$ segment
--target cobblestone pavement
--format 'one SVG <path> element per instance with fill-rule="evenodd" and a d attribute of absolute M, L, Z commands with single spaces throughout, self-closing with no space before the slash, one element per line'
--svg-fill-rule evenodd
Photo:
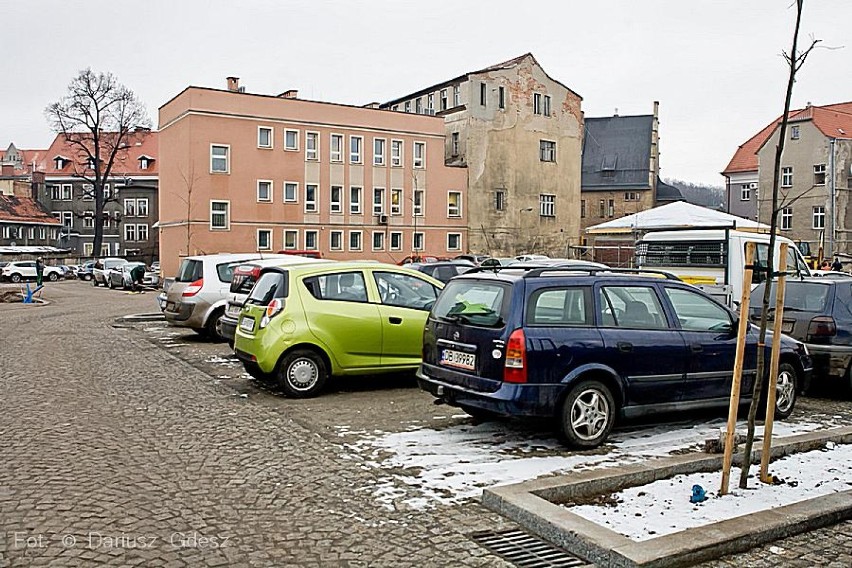
<path fill-rule="evenodd" d="M 402 431 L 426 425 L 432 428 L 460 422 L 456 409 L 432 406 L 430 397 L 418 391 L 410 377 L 390 377 L 354 382 L 334 382 L 330 394 L 310 401 L 290 400 L 261 389 L 244 375 L 223 344 L 208 343 L 191 333 L 146 323 L 130 329 L 112 327 L 116 316 L 157 310 L 153 294 L 133 295 L 98 289 L 76 281 L 49 285 L 44 295 L 54 303 L 40 307 L 0 305 L 0 486 L 0 566 L 84 566 L 102 564 L 121 566 L 509 566 L 465 536 L 472 532 L 517 527 L 474 502 L 423 509 L 379 507 L 370 495 L 354 490 L 374 483 L 378 474 L 342 450 L 339 425 L 356 430 Z M 702 565 L 708 568 L 735 566 L 849 566 L 850 522 L 841 524 Z M 804 399 L 800 409 L 848 421 L 852 411 L 847 401 Z"/>

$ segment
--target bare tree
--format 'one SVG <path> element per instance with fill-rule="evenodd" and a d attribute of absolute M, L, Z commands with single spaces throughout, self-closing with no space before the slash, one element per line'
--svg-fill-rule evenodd
<path fill-rule="evenodd" d="M 190 163 L 187 173 L 179 165 L 178 170 L 186 190 L 186 193 L 174 192 L 172 194 L 186 205 L 186 254 L 188 257 L 191 253 L 192 225 L 193 220 L 192 215 L 192 196 L 195 183 L 201 178 L 194 174 L 194 166 Z"/>
<path fill-rule="evenodd" d="M 64 138 L 68 145 L 74 149 L 76 155 L 69 157 L 74 163 L 74 177 L 85 181 L 92 186 L 94 206 L 94 228 L 93 255 L 99 255 L 103 240 L 104 204 L 115 197 L 105 195 L 104 188 L 115 164 L 127 151 L 130 141 L 139 129 L 149 129 L 151 124 L 145 107 L 132 90 L 119 83 L 112 73 L 96 73 L 88 68 L 79 73 L 68 86 L 67 92 L 62 98 L 45 109 L 45 115 L 52 130 Z"/>
<path fill-rule="evenodd" d="M 798 51 L 798 40 L 804 0 L 796 0 L 796 19 L 791 52 L 782 54 L 787 63 L 789 71 L 785 102 L 776 147 L 773 175 L 770 229 L 770 241 L 768 246 L 766 284 L 763 296 L 759 332 L 757 359 L 757 371 L 748 416 L 748 429 L 744 449 L 744 455 L 739 487 L 743 489 L 747 488 L 747 483 L 751 462 L 751 456 L 754 439 L 756 414 L 762 397 L 764 371 L 766 367 L 765 350 L 767 323 L 774 277 L 774 258 L 778 215 L 781 209 L 791 202 L 785 197 L 784 202 L 779 205 L 779 187 L 782 155 L 785 143 L 793 88 L 796 75 L 820 40 L 812 39 L 809 47 L 801 52 Z M 749 317 L 744 312 L 740 317 Z"/>

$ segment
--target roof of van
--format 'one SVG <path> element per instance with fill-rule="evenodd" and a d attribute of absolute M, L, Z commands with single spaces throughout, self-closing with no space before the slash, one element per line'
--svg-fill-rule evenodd
<path fill-rule="evenodd" d="M 725 230 L 717 229 L 696 229 L 691 230 L 655 231 L 647 233 L 642 237 L 641 241 L 656 241 L 687 240 L 691 241 L 700 240 L 724 240 L 725 236 Z M 728 234 L 733 237 L 737 237 L 752 241 L 763 242 L 768 242 L 770 237 L 770 233 L 760 233 L 729 230 Z M 788 239 L 780 235 L 776 235 L 777 242 L 784 242 L 793 243 Z"/>

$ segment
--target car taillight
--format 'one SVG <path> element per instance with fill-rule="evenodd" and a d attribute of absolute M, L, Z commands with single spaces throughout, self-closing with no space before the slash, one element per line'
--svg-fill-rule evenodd
<path fill-rule="evenodd" d="M 507 344 L 504 371 L 504 382 L 517 383 L 527 383 L 526 354 L 525 336 L 522 329 L 516 329 L 510 336 Z"/>
<path fill-rule="evenodd" d="M 190 284 L 183 290 L 182 295 L 184 297 L 190 297 L 195 295 L 200 292 L 203 286 L 203 278 L 195 281 Z"/>
<path fill-rule="evenodd" d="M 827 337 L 836 335 L 836 325 L 834 319 L 830 316 L 817 316 L 812 319 L 809 324 L 808 333 L 809 337 Z"/>
<path fill-rule="evenodd" d="M 278 298 L 271 301 L 267 306 L 264 313 L 259 326 L 261 329 L 266 327 L 270 322 L 272 318 L 283 310 L 284 306 L 284 301 Z"/>

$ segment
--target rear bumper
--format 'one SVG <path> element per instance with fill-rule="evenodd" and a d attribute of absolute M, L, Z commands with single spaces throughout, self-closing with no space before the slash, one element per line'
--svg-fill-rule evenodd
<path fill-rule="evenodd" d="M 229 341 L 233 342 L 235 339 L 238 320 L 225 315 L 220 318 L 220 333 L 222 337 Z"/>
<path fill-rule="evenodd" d="M 828 345 L 806 344 L 813 363 L 813 372 L 812 376 L 817 380 L 828 377 L 834 379 L 842 379 L 847 376 L 847 372 L 852 362 L 852 346 L 836 346 Z"/>
<path fill-rule="evenodd" d="M 482 390 L 454 384 L 440 379 L 430 374 L 429 365 L 421 365 L 417 372 L 418 383 L 421 389 L 430 393 L 443 402 L 452 406 L 469 406 L 508 416 L 518 416 L 548 418 L 555 416 L 558 404 L 566 387 L 562 384 L 524 384 L 508 383 L 487 379 L 480 379 Z"/>
<path fill-rule="evenodd" d="M 181 327 L 187 327 L 199 329 L 204 328 L 204 323 L 205 311 L 203 306 L 195 303 L 179 302 L 170 309 L 166 308 L 163 312 L 166 320 L 169 324 Z"/>

